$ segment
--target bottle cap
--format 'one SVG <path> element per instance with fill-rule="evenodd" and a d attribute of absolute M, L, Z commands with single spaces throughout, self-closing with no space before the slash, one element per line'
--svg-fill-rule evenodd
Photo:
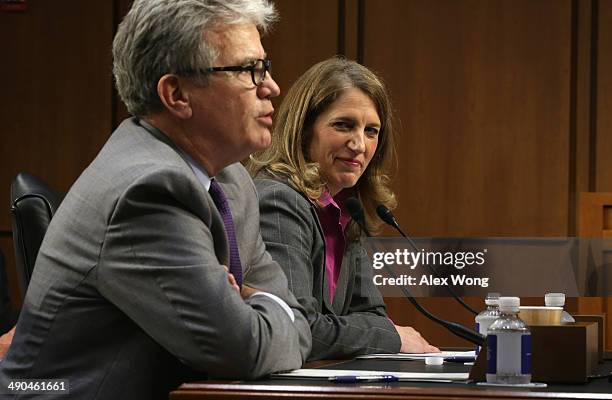
<path fill-rule="evenodd" d="M 519 310 L 520 303 L 520 299 L 517 297 L 500 297 L 499 302 L 500 311 L 505 312 L 518 312 Z"/>
<path fill-rule="evenodd" d="M 545 296 L 545 305 L 551 307 L 563 307 L 565 302 L 565 294 L 563 293 L 547 293 Z"/>
<path fill-rule="evenodd" d="M 488 305 L 498 305 L 499 303 L 500 293 L 493 292 L 495 293 L 488 293 L 485 299 L 485 304 Z"/>
<path fill-rule="evenodd" d="M 425 364 L 428 365 L 442 365 L 444 361 L 444 358 L 442 357 L 425 357 Z"/>

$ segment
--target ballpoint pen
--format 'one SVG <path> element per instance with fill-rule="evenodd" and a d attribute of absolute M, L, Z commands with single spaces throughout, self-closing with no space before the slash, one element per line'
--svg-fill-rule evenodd
<path fill-rule="evenodd" d="M 444 361 L 451 362 L 462 363 L 469 362 L 473 362 L 475 361 L 475 357 L 471 356 L 454 356 L 450 357 L 444 357 Z"/>
<path fill-rule="evenodd" d="M 364 376 L 346 375 L 344 376 L 334 376 L 329 378 L 329 381 L 337 383 L 350 383 L 373 382 L 396 382 L 399 380 L 398 377 L 391 375 L 378 375 Z"/>

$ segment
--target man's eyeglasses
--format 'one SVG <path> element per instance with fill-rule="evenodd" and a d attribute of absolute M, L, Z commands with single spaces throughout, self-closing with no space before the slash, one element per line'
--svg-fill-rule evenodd
<path fill-rule="evenodd" d="M 266 78 L 266 73 L 271 73 L 271 60 L 267 59 L 258 59 L 254 60 L 252 64 L 245 66 L 235 66 L 213 67 L 207 68 L 200 71 L 209 73 L 216 72 L 224 72 L 228 71 L 241 72 L 250 72 L 253 84 L 257 86 L 261 85 Z"/>

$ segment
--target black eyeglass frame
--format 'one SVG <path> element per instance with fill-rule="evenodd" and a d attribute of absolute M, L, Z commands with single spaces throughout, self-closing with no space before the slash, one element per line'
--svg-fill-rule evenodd
<path fill-rule="evenodd" d="M 235 72 L 250 72 L 251 74 L 252 81 L 255 86 L 259 86 L 266 78 L 266 74 L 269 73 L 271 74 L 272 63 L 270 59 L 255 59 L 251 65 L 245 66 L 234 66 L 212 67 L 206 68 L 201 71 L 208 73 L 217 72 L 228 72 L 226 71 Z M 263 67 L 263 72 L 258 78 L 260 79 L 258 84 L 255 76 L 257 64 L 262 61 Z"/>

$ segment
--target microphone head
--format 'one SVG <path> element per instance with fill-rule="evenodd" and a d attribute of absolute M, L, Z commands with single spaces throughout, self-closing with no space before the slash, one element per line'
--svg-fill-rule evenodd
<path fill-rule="evenodd" d="M 352 218 L 361 226 L 365 223 L 364 218 L 365 220 L 363 209 L 361 204 L 357 198 L 353 197 L 349 197 L 345 203 L 347 209 Z"/>
<path fill-rule="evenodd" d="M 376 211 L 378 216 L 386 223 L 390 225 L 395 227 L 397 224 L 395 218 L 392 213 L 385 205 L 381 204 L 377 206 Z"/>
<path fill-rule="evenodd" d="M 366 236 L 371 236 L 367 228 L 365 221 L 365 217 L 363 209 L 361 204 L 359 200 L 355 197 L 351 197 L 346 200 L 345 204 L 348 211 L 352 218 L 358 225 Z"/>

